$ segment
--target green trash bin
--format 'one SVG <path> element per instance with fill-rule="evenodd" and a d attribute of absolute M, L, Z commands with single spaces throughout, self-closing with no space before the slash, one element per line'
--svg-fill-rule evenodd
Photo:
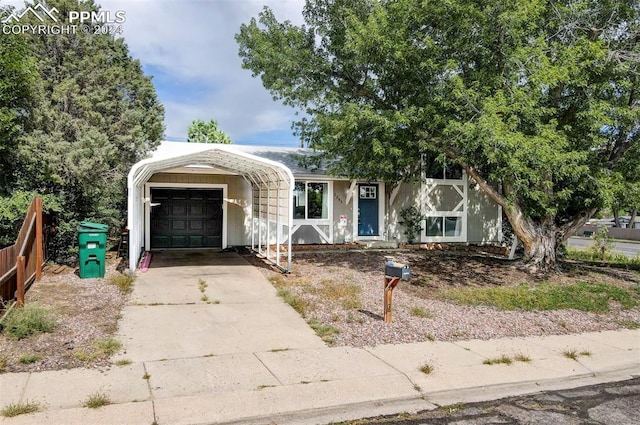
<path fill-rule="evenodd" d="M 108 230 L 108 225 L 82 221 L 78 230 L 79 256 L 79 274 L 80 278 L 99 278 L 104 277 L 105 273 L 106 246 Z"/>

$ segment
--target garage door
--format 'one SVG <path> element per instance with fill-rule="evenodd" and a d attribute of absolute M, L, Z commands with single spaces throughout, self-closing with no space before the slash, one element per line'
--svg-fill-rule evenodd
<path fill-rule="evenodd" d="M 207 247 L 222 247 L 223 213 L 223 189 L 169 189 L 151 188 L 151 248 L 184 248 Z"/>

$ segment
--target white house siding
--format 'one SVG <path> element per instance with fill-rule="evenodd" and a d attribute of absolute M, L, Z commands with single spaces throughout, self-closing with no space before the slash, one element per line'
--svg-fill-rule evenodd
<path fill-rule="evenodd" d="M 346 241 L 354 241 L 353 232 L 353 196 L 349 199 L 349 203 L 346 202 L 349 197 L 350 181 L 334 181 L 333 185 L 334 189 L 333 204 L 333 218 L 334 240 L 335 243 L 343 243 Z M 346 226 L 341 226 L 340 219 L 341 215 L 346 217 Z"/>
<path fill-rule="evenodd" d="M 251 188 L 247 182 L 240 176 L 219 174 L 205 174 L 157 173 L 150 178 L 149 183 L 186 184 L 227 184 L 227 197 L 225 200 L 227 203 L 227 245 L 232 246 L 251 245 L 251 207 L 250 203 L 251 195 Z"/>
<path fill-rule="evenodd" d="M 402 183 L 392 204 L 388 205 L 390 199 L 388 196 L 387 206 L 388 240 L 394 242 L 406 242 L 405 227 L 400 223 L 402 220 L 400 213 L 403 209 L 412 205 L 420 208 L 419 198 L 420 194 L 420 182 Z M 388 185 L 388 193 L 391 194 L 393 188 Z"/>
<path fill-rule="evenodd" d="M 502 235 L 501 230 L 502 221 L 500 208 L 481 190 L 477 184 L 472 183 L 469 187 L 468 192 L 468 211 L 467 232 L 468 242 L 472 244 L 484 244 L 501 242 Z"/>

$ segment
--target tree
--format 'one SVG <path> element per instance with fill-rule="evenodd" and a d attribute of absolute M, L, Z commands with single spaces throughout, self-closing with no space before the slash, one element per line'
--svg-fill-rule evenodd
<path fill-rule="evenodd" d="M 213 119 L 206 123 L 202 120 L 197 119 L 192 122 L 188 129 L 188 142 L 205 143 L 219 143 L 230 144 L 233 142 L 228 135 L 218 128 L 217 122 Z"/>
<path fill-rule="evenodd" d="M 150 77 L 145 76 L 139 62 L 130 56 L 124 40 L 107 34 L 94 34 L 78 31 L 70 34 L 20 34 L 28 45 L 31 59 L 36 63 L 37 87 L 28 127 L 23 127 L 20 135 L 16 140 L 16 162 L 11 191 L 15 193 L 26 191 L 55 196 L 60 211 L 57 215 L 57 231 L 53 247 L 55 254 L 63 255 L 76 245 L 76 229 L 79 221 L 86 220 L 103 222 L 117 229 L 126 209 L 126 177 L 131 166 L 159 144 L 163 133 L 163 108 L 158 100 Z M 99 7 L 91 1 L 63 0 L 49 0 L 47 6 L 58 10 L 58 25 L 65 25 L 69 11 L 99 12 Z M 33 20 L 38 23 L 35 17 L 27 13 L 21 21 Z"/>
<path fill-rule="evenodd" d="M 556 248 L 603 205 L 603 179 L 623 159 L 630 158 L 640 137 L 638 94 L 640 66 L 639 2 L 608 0 L 510 0 L 491 3 L 483 0 L 374 0 L 358 2 L 347 0 L 307 0 L 303 13 L 306 24 L 300 26 L 278 21 L 269 8 L 240 28 L 236 37 L 244 68 L 252 70 L 276 98 L 307 113 L 295 126 L 303 142 L 336 160 L 332 172 L 354 178 L 381 178 L 391 181 L 411 180 L 417 175 L 422 158 L 457 163 L 502 208 L 525 249 L 524 264 L 533 272 L 556 270 Z"/>
<path fill-rule="evenodd" d="M 17 35 L 9 34 L 3 34 L 0 38 L 0 196 L 7 193 L 12 180 L 12 175 L 14 170 L 16 141 L 22 129 L 28 122 L 36 77 L 35 61 L 30 57 L 27 43 Z M 12 9 L 3 8 L 0 15 L 3 16 L 10 13 Z"/>

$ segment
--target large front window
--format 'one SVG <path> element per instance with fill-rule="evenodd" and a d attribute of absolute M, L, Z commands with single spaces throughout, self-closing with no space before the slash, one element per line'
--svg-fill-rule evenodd
<path fill-rule="evenodd" d="M 294 219 L 329 219 L 328 211 L 329 197 L 329 192 L 328 183 L 316 182 L 296 182 L 293 190 Z"/>
<path fill-rule="evenodd" d="M 427 217 L 426 220 L 425 232 L 427 237 L 457 237 L 461 235 L 462 231 L 462 217 L 456 216 L 441 216 L 437 217 Z"/>

